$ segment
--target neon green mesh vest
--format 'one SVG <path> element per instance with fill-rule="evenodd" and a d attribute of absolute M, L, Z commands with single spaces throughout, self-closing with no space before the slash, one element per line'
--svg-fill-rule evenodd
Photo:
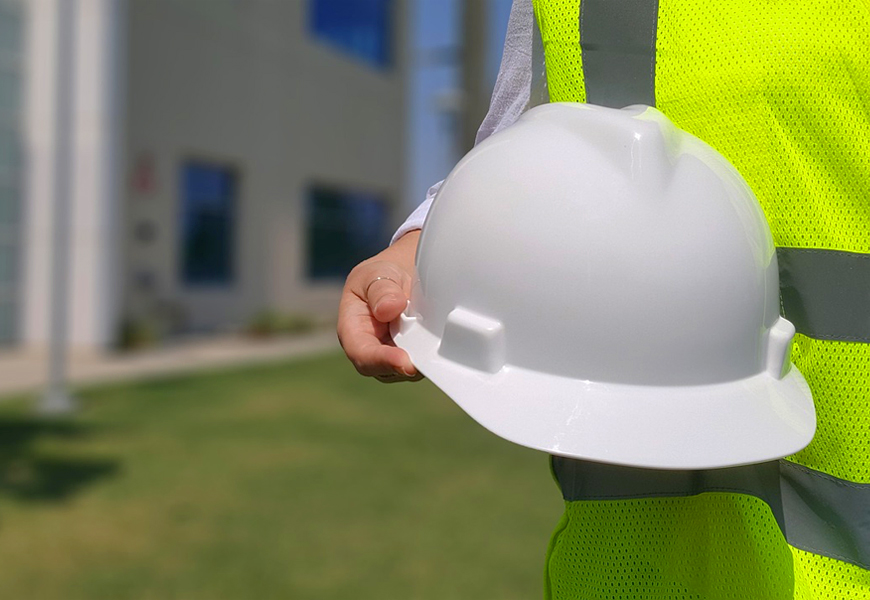
<path fill-rule="evenodd" d="M 778 464 L 781 497 L 775 503 L 757 495 L 703 485 L 693 493 L 613 498 L 591 495 L 578 499 L 566 492 L 566 475 L 582 481 L 583 469 L 558 458 L 556 474 L 566 498 L 566 511 L 549 545 L 545 582 L 548 599 L 805 599 L 870 600 L 870 69 L 870 1 L 861 0 L 534 0 L 550 101 L 575 101 L 617 106 L 641 103 L 655 105 L 679 126 L 713 145 L 740 170 L 759 198 L 772 229 L 780 262 L 782 311 L 798 328 L 793 359 L 812 387 L 818 415 L 818 431 L 810 447 Z"/>

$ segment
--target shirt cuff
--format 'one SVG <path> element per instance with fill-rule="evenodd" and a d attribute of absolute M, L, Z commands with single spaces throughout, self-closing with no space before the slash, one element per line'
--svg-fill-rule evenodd
<path fill-rule="evenodd" d="M 389 245 L 394 244 L 398 239 L 410 231 L 417 229 L 422 229 L 423 224 L 434 199 L 443 182 L 439 182 L 428 189 L 426 200 L 417 207 L 393 235 Z"/>

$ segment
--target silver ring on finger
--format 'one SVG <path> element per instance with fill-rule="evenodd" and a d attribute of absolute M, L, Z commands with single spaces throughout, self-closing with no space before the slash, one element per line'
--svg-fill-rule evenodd
<path fill-rule="evenodd" d="M 387 280 L 399 285 L 399 283 L 393 279 L 389 277 L 379 276 L 375 278 L 366 286 L 364 294 L 367 298 L 369 290 L 373 284 L 380 280 Z"/>

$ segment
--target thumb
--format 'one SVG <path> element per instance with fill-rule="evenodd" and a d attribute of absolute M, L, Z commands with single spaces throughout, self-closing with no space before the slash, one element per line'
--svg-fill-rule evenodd
<path fill-rule="evenodd" d="M 408 298 L 399 280 L 386 275 L 381 275 L 372 279 L 366 289 L 366 300 L 374 317 L 382 323 L 389 323 L 398 317 L 406 307 Z"/>

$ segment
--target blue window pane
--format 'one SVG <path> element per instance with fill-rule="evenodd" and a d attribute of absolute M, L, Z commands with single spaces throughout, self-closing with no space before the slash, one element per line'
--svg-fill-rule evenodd
<path fill-rule="evenodd" d="M 377 67 L 385 68 L 391 64 L 392 44 L 392 0 L 310 0 L 310 28 L 314 35 Z"/>
<path fill-rule="evenodd" d="M 382 196 L 364 192 L 340 190 L 316 186 L 310 192 L 308 199 L 307 272 L 310 279 L 343 279 L 356 264 L 385 248 L 391 236 L 388 202 Z"/>
<path fill-rule="evenodd" d="M 228 284 L 233 280 L 233 221 L 236 190 L 236 179 L 232 170 L 216 166 L 189 162 L 183 169 L 182 176 L 181 239 L 182 253 L 182 280 L 189 284 Z"/>

